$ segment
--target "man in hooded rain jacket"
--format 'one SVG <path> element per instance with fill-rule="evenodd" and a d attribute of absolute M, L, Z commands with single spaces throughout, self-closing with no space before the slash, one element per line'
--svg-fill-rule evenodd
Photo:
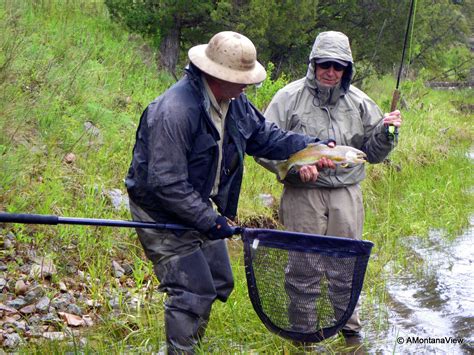
<path fill-rule="evenodd" d="M 363 92 L 351 84 L 355 69 L 348 37 L 341 32 L 327 31 L 319 34 L 315 40 L 309 59 L 309 66 L 305 77 L 289 84 L 277 92 L 265 112 L 266 119 L 283 129 L 316 136 L 322 139 L 335 139 L 339 145 L 348 145 L 366 152 L 368 163 L 378 163 L 383 161 L 394 147 L 394 140 L 386 128 L 390 125 L 400 127 L 402 120 L 399 110 L 384 115 L 374 101 Z M 316 234 L 361 239 L 364 219 L 363 203 L 360 183 L 365 177 L 365 168 L 363 163 L 355 166 L 336 166 L 336 169 L 323 169 L 315 181 L 303 182 L 297 174 L 291 174 L 283 181 L 284 187 L 280 207 L 280 219 L 287 230 Z M 308 281 L 315 276 L 317 265 L 312 268 L 300 258 L 294 262 L 290 260 L 286 272 L 286 289 L 290 299 L 290 320 L 297 331 L 310 331 L 316 323 L 314 307 L 315 301 L 320 291 L 317 285 L 312 288 Z M 360 338 L 361 325 L 357 308 L 341 332 L 346 338 L 353 337 Z M 346 289 L 351 290 L 347 280 L 335 280 L 346 275 L 339 265 L 325 265 L 333 279 L 333 295 L 337 294 L 336 285 L 346 284 Z M 346 309 L 334 296 L 332 300 L 336 318 Z M 271 171 L 276 172 L 275 163 L 267 160 L 256 160 Z"/>
<path fill-rule="evenodd" d="M 266 122 L 263 116 L 248 100 L 244 93 L 245 86 L 262 82 L 266 76 L 265 70 L 257 60 L 255 46 L 246 36 L 233 32 L 227 31 L 216 34 L 208 43 L 192 47 L 188 53 L 190 63 L 183 78 L 149 105 L 142 114 L 137 132 L 132 161 L 126 180 L 126 185 L 130 199 L 130 209 L 134 220 L 185 225 L 193 229 L 189 231 L 137 229 L 138 236 L 147 256 L 154 264 L 154 270 L 160 282 L 159 289 L 167 294 L 164 316 L 167 348 L 168 353 L 193 354 L 209 320 L 212 305 L 215 300 L 226 301 L 233 288 L 233 277 L 225 240 L 235 232 L 226 219 L 234 220 L 236 214 L 244 166 L 244 154 L 273 159 L 286 159 L 292 154 L 319 139 L 292 132 L 281 131 L 275 124 Z M 316 166 L 306 166 L 301 178 L 313 181 L 317 176 Z M 331 162 L 321 161 L 321 167 L 334 167 Z"/>

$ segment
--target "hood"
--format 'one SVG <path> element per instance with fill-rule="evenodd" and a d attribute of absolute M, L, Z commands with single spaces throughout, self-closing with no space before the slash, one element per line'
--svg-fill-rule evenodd
<path fill-rule="evenodd" d="M 311 53 L 309 57 L 309 64 L 306 76 L 306 82 L 311 88 L 316 89 L 315 68 L 314 59 L 319 58 L 331 58 L 345 61 L 349 63 L 349 64 L 342 78 L 341 87 L 345 93 L 348 90 L 355 72 L 352 54 L 348 37 L 341 32 L 333 31 L 325 31 L 327 32 L 322 32 L 317 36 L 313 45 Z"/>

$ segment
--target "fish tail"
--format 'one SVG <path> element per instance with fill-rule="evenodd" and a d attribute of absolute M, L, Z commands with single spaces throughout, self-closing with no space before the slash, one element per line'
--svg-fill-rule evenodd
<path fill-rule="evenodd" d="M 288 172 L 289 168 L 288 163 L 286 162 L 280 162 L 282 163 L 278 163 L 276 166 L 278 172 L 278 176 L 280 180 L 284 180 Z"/>

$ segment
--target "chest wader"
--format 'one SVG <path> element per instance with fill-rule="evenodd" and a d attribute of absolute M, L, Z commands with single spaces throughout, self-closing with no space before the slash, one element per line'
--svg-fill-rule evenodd
<path fill-rule="evenodd" d="M 173 354 L 194 353 L 195 348 L 200 340 L 204 335 L 209 318 L 213 302 L 217 299 L 225 302 L 233 289 L 233 277 L 225 240 L 218 240 L 204 243 L 202 247 L 186 255 L 177 255 L 164 262 L 155 264 L 154 269 L 160 282 L 159 290 L 167 294 L 164 316 L 167 347 L 168 353 Z"/>
<path fill-rule="evenodd" d="M 164 230 L 148 228 L 137 228 L 136 230 L 147 257 L 153 263 L 156 276 L 160 282 L 159 291 L 167 295 L 164 310 L 165 331 L 168 354 L 194 354 L 194 350 L 204 334 L 210 315 L 212 304 L 217 299 L 225 302 L 233 289 L 233 276 L 225 240 L 212 241 L 195 230 L 182 230 L 174 234 L 172 230 Z M 135 220 L 153 222 L 152 218 L 142 209 L 130 200 L 130 210 Z"/>

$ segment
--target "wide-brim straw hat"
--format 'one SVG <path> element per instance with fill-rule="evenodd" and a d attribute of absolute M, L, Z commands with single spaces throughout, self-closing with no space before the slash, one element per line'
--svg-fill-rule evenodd
<path fill-rule="evenodd" d="M 261 83 L 266 77 L 266 72 L 263 66 L 257 60 L 256 49 L 252 42 L 246 37 L 238 33 L 230 31 L 226 31 L 215 34 L 210 40 L 209 43 L 195 46 L 188 51 L 188 56 L 191 62 L 204 72 L 214 77 L 228 82 L 242 84 L 254 84 Z"/>

